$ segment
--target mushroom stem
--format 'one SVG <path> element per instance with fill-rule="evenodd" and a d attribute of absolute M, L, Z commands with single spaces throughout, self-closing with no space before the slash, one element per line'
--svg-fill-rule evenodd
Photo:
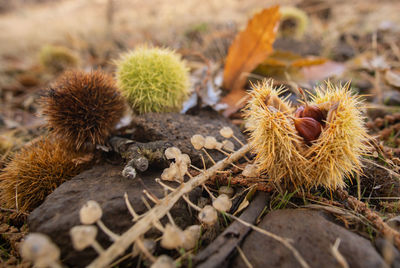
<path fill-rule="evenodd" d="M 104 250 L 100 244 L 99 244 L 96 240 L 92 242 L 91 245 L 95 250 L 98 254 L 102 254 L 104 251 Z"/>
<path fill-rule="evenodd" d="M 201 208 L 196 205 L 190 201 L 190 200 L 187 196 L 183 195 L 182 197 L 188 204 L 190 206 L 194 209 L 200 212 L 201 210 Z"/>
<path fill-rule="evenodd" d="M 238 139 L 235 135 L 231 136 L 242 146 L 244 146 L 244 143 L 241 141 L 240 141 L 239 137 Z"/>
<path fill-rule="evenodd" d="M 100 220 L 99 220 L 95 222 L 97 223 L 97 224 L 102 231 L 109 236 L 111 240 L 116 241 L 120 236 L 111 231 L 108 227 L 106 227 L 104 223 Z"/>
<path fill-rule="evenodd" d="M 202 148 L 203 151 L 208 157 L 212 162 L 215 166 L 216 162 L 214 160 L 209 154 L 206 149 Z"/>
<path fill-rule="evenodd" d="M 129 211 L 132 216 L 134 221 L 137 221 L 140 217 L 134 210 L 128 198 L 128 196 L 126 192 L 124 194 L 125 203 Z"/>
<path fill-rule="evenodd" d="M 169 186 L 164 183 L 158 178 L 156 180 L 157 184 L 158 183 L 166 189 L 170 190 L 171 191 L 175 191 L 176 189 Z"/>

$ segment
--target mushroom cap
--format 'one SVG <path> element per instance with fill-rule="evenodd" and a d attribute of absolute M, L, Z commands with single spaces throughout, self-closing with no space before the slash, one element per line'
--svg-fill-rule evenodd
<path fill-rule="evenodd" d="M 102 210 L 100 206 L 97 202 L 93 200 L 90 200 L 86 202 L 86 203 L 80 210 L 80 220 L 82 224 L 92 224 L 101 219 L 102 215 Z"/>

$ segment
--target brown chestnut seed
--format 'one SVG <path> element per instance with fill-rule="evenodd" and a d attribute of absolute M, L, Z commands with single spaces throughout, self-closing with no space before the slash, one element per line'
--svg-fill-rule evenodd
<path fill-rule="evenodd" d="M 304 117 L 302 118 L 293 118 L 294 124 L 296 129 L 301 137 L 303 137 L 306 142 L 309 143 L 317 139 L 321 133 L 322 131 L 322 126 L 318 121 L 313 118 L 308 117 Z"/>
<path fill-rule="evenodd" d="M 326 119 L 326 114 L 325 117 L 323 112 L 318 106 L 314 105 L 306 105 L 302 114 L 302 117 L 309 117 L 314 119 L 321 123 Z"/>
<path fill-rule="evenodd" d="M 306 104 L 305 106 L 300 106 L 295 112 L 295 117 L 301 118 L 305 117 L 309 117 L 314 119 L 316 120 L 324 126 L 325 124 L 326 116 L 326 112 L 325 112 L 317 106 L 315 105 L 310 105 Z"/>

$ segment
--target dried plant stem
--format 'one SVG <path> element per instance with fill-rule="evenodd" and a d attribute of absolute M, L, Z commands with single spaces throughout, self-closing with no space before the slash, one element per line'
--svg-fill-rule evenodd
<path fill-rule="evenodd" d="M 220 161 L 213 166 L 187 182 L 182 184 L 175 190 L 159 201 L 161 202 L 147 212 L 145 216 L 139 220 L 129 229 L 123 234 L 106 250 L 97 257 L 88 267 L 91 268 L 104 267 L 111 263 L 114 259 L 124 253 L 127 248 L 151 228 L 153 222 L 165 216 L 179 199 L 184 195 L 188 193 L 198 186 L 202 184 L 219 171 L 225 168 L 233 162 L 243 157 L 250 149 L 249 145 L 245 145 L 239 150 L 228 157 Z"/>
<path fill-rule="evenodd" d="M 242 259 L 245 263 L 248 268 L 253 268 L 253 266 L 247 258 L 244 253 L 239 246 L 236 246 L 236 248 L 240 255 Z"/>
<path fill-rule="evenodd" d="M 385 223 L 380 216 L 369 208 L 367 206 L 365 203 L 350 195 L 344 190 L 338 190 L 339 195 L 345 200 L 346 200 L 350 208 L 354 210 L 362 215 L 364 215 L 377 230 L 379 232 L 385 237 L 392 238 L 395 246 L 400 250 L 400 233 L 395 230 Z"/>
<path fill-rule="evenodd" d="M 332 254 L 338 262 L 342 268 L 349 268 L 349 266 L 346 260 L 342 254 L 340 252 L 338 248 L 339 248 L 340 242 L 340 238 L 337 238 L 334 244 L 331 248 L 331 252 Z"/>

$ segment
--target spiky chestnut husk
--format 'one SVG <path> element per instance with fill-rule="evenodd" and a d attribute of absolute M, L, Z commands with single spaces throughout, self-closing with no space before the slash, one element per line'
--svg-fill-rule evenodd
<path fill-rule="evenodd" d="M 79 63 L 79 59 L 74 53 L 74 52 L 67 48 L 62 46 L 58 46 L 46 45 L 41 50 L 39 56 L 39 60 L 42 66 L 48 70 L 55 73 L 61 72 L 65 70 L 77 67 Z"/>
<path fill-rule="evenodd" d="M 306 31 L 309 24 L 309 19 L 306 13 L 302 10 L 298 8 L 291 6 L 285 6 L 280 8 L 281 16 L 280 30 L 280 34 L 285 37 L 296 38 L 302 38 Z"/>
<path fill-rule="evenodd" d="M 47 195 L 51 193 L 60 184 L 78 174 L 90 164 L 86 161 L 83 161 L 84 154 L 66 150 L 57 142 L 49 138 L 43 138 L 30 146 L 22 148 L 20 151 L 16 153 L 8 164 L 2 171 L 0 175 L 0 203 L 8 208 L 16 209 L 16 196 L 18 201 L 18 210 L 26 212 L 32 210 L 41 204 Z"/>
<path fill-rule="evenodd" d="M 250 134 L 250 143 L 256 155 L 256 161 L 260 172 L 266 173 L 273 181 L 278 182 L 287 179 L 296 186 L 306 188 L 321 186 L 331 189 L 341 188 L 345 185 L 344 178 L 350 177 L 353 172 L 361 172 L 360 158 L 368 149 L 368 143 L 369 137 L 364 126 L 364 118 L 360 110 L 361 100 L 357 97 L 352 95 L 349 89 L 349 84 L 342 86 L 335 86 L 328 81 L 325 88 L 316 88 L 316 95 L 312 97 L 312 102 L 308 105 L 314 105 L 327 114 L 324 127 L 316 139 L 309 143 L 296 130 L 293 120 L 294 110 L 286 100 L 278 99 L 283 89 L 273 87 L 272 80 L 254 86 L 246 113 L 247 127 Z"/>
<path fill-rule="evenodd" d="M 50 88 L 45 96 L 41 98 L 43 113 L 47 118 L 48 124 L 54 134 L 69 148 L 73 148 L 77 150 L 84 148 L 93 148 L 95 144 L 103 144 L 110 135 L 113 129 L 122 116 L 124 111 L 124 101 L 111 77 L 99 71 L 95 71 L 90 73 L 86 73 L 79 71 L 67 72 L 55 83 Z"/>
<path fill-rule="evenodd" d="M 188 70 L 178 54 L 169 49 L 140 47 L 129 53 L 122 55 L 120 60 L 117 63 L 117 81 L 119 87 L 135 112 L 141 114 L 149 112 L 155 112 L 159 113 L 166 112 L 174 112 L 179 111 L 182 107 L 183 102 L 187 99 L 189 92 L 189 77 Z"/>

